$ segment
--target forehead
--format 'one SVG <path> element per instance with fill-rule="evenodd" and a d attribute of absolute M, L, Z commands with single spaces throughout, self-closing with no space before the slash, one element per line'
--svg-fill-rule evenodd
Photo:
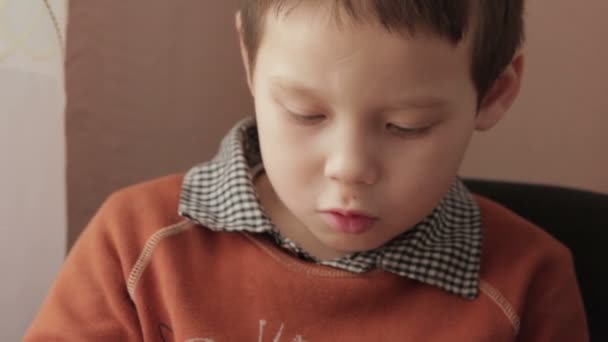
<path fill-rule="evenodd" d="M 265 20 L 264 35 L 259 47 L 256 72 L 260 72 L 266 76 L 296 79 L 313 87 L 331 87 L 344 90 L 357 86 L 365 86 L 370 92 L 374 90 L 383 91 L 390 86 L 400 91 L 409 87 L 408 91 L 425 91 L 424 87 L 432 88 L 452 86 L 455 81 L 469 80 L 470 55 L 467 41 L 455 44 L 429 31 L 421 30 L 412 35 L 401 32 L 391 32 L 375 21 L 354 22 L 344 20 L 337 22 L 326 6 L 314 5 L 310 2 L 305 2 L 279 15 L 271 11 Z"/>

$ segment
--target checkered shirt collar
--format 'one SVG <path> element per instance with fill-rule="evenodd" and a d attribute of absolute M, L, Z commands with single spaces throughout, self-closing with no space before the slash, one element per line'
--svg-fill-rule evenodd
<path fill-rule="evenodd" d="M 436 208 L 422 221 L 412 228 L 375 250 L 354 253 L 338 259 L 326 261 L 317 260 L 288 239 L 280 235 L 271 221 L 263 211 L 253 184 L 254 177 L 263 167 L 260 153 L 255 119 L 247 118 L 236 124 L 223 140 L 218 153 L 212 160 L 193 167 L 185 176 L 180 196 L 179 215 L 215 231 L 262 233 L 270 234 L 281 247 L 305 260 L 357 273 L 361 273 L 378 268 L 440 288 L 450 293 L 469 299 L 477 298 L 479 291 L 479 277 L 482 236 L 482 225 L 480 211 L 470 192 L 459 179 L 455 179 L 447 194 Z"/>

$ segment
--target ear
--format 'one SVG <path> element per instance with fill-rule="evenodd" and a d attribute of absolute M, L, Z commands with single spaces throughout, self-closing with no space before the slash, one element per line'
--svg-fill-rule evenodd
<path fill-rule="evenodd" d="M 494 83 L 491 88 L 486 94 L 483 99 L 477 114 L 475 125 L 476 129 L 480 131 L 484 131 L 489 129 L 499 122 L 513 104 L 519 92 L 521 86 L 524 60 L 523 53 L 519 50 L 515 55 L 511 62 Z"/>
<path fill-rule="evenodd" d="M 244 42 L 244 35 L 242 25 L 242 20 L 241 11 L 237 11 L 235 18 L 235 24 L 239 39 L 240 50 L 243 64 L 245 70 L 247 83 L 251 94 L 253 94 L 252 81 L 251 69 L 249 55 L 248 51 Z"/>

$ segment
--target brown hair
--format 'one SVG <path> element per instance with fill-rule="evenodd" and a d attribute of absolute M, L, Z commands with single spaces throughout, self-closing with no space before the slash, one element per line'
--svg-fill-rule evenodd
<path fill-rule="evenodd" d="M 417 27 L 430 28 L 433 32 L 455 44 L 459 43 L 468 31 L 474 26 L 471 68 L 472 72 L 471 76 L 477 91 L 479 103 L 501 73 L 510 63 L 516 51 L 521 45 L 524 39 L 523 8 L 523 0 L 323 0 L 318 2 L 332 5 L 336 20 L 340 21 L 340 14 L 346 13 L 356 22 L 373 17 L 389 31 L 404 32 L 414 36 Z M 288 12 L 287 6 L 295 7 L 304 0 L 241 0 L 240 9 L 244 44 L 249 53 L 249 63 L 254 66 L 258 49 L 263 33 L 264 19 L 269 10 L 274 9 L 277 16 Z"/>

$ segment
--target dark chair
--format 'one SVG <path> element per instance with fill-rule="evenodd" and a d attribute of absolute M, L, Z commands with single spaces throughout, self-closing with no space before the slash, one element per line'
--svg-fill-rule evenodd
<path fill-rule="evenodd" d="M 573 255 L 577 276 L 585 307 L 590 331 L 591 341 L 608 341 L 608 282 L 607 278 L 608 262 L 608 195 L 562 187 L 545 185 L 473 179 L 464 179 L 465 182 L 471 191 L 494 200 L 541 227 L 568 247 Z"/>

